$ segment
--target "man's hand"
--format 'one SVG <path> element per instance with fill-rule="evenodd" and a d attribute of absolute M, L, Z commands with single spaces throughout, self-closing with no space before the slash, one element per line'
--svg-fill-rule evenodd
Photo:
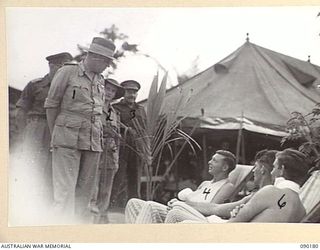
<path fill-rule="evenodd" d="M 230 212 L 230 217 L 232 218 L 236 217 L 239 212 L 245 205 L 246 204 L 242 204 L 237 206 Z"/>
<path fill-rule="evenodd" d="M 168 211 L 172 209 L 175 203 L 179 201 L 178 199 L 174 198 L 170 200 L 170 202 L 169 200 L 167 204 L 168 208 L 167 211 L 168 209 Z"/>

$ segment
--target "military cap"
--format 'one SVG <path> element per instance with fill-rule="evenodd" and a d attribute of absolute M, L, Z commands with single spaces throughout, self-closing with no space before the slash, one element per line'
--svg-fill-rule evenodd
<path fill-rule="evenodd" d="M 46 57 L 46 59 L 49 63 L 56 64 L 64 64 L 66 62 L 72 61 L 73 59 L 72 55 L 71 54 L 67 52 L 62 52 L 64 53 L 60 53 L 52 55 Z"/>
<path fill-rule="evenodd" d="M 141 86 L 137 81 L 133 80 L 125 80 L 127 81 L 123 81 L 120 85 L 125 89 L 131 89 L 136 90 L 138 91 L 141 87 Z"/>
<path fill-rule="evenodd" d="M 113 100 L 118 99 L 124 96 L 124 88 L 120 86 L 120 84 L 115 80 L 110 78 L 106 78 L 108 79 L 105 79 L 105 85 L 108 84 L 110 84 L 117 87 L 117 91 L 113 99 Z"/>

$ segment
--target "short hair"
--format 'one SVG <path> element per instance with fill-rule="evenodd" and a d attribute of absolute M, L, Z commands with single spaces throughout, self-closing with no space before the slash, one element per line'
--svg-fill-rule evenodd
<path fill-rule="evenodd" d="M 225 161 L 229 168 L 228 169 L 229 174 L 231 171 L 235 169 L 236 165 L 236 158 L 234 154 L 226 150 L 218 150 L 217 149 L 216 154 L 222 155 L 224 158 L 223 160 Z"/>
<path fill-rule="evenodd" d="M 276 155 L 279 151 L 277 150 L 269 150 L 265 149 L 256 153 L 255 157 L 255 161 L 260 163 L 264 165 L 270 173 L 272 173 L 271 172 L 273 168 L 273 162 L 275 161 Z"/>
<path fill-rule="evenodd" d="M 289 180 L 293 181 L 301 185 L 305 182 L 308 175 L 308 172 L 309 168 L 307 163 L 305 154 L 302 153 L 296 150 L 289 148 L 279 152 L 275 155 L 278 160 L 279 164 L 284 166 L 284 177 Z"/>

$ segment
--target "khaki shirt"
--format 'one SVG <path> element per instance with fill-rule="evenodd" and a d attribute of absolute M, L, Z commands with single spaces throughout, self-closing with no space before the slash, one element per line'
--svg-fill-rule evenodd
<path fill-rule="evenodd" d="M 102 118 L 103 126 L 103 132 L 104 142 L 103 151 L 104 157 L 101 157 L 101 164 L 108 169 L 119 169 L 119 157 L 120 137 L 121 139 L 120 130 L 120 116 L 118 112 L 114 110 L 114 109 L 111 105 L 108 107 L 104 106 Z"/>
<path fill-rule="evenodd" d="M 104 102 L 105 95 L 104 88 L 104 79 L 102 75 L 98 74 L 90 74 L 86 72 L 83 63 L 73 65 L 68 65 L 64 66 L 58 70 L 53 79 L 51 85 L 45 104 L 45 108 L 59 108 L 60 112 L 56 119 L 51 142 L 53 147 L 57 146 L 62 147 L 73 148 L 81 150 L 102 151 L 102 146 L 103 134 L 101 118 Z"/>
<path fill-rule="evenodd" d="M 139 122 L 141 126 L 144 126 L 146 121 L 146 113 L 143 106 L 136 103 L 135 102 L 132 108 L 128 106 L 128 104 L 122 99 L 120 102 L 113 104 L 113 106 L 120 114 L 120 118 L 122 123 L 127 126 L 133 128 L 134 128 L 133 121 L 131 120 L 135 119 Z"/>
<path fill-rule="evenodd" d="M 50 82 L 48 74 L 42 78 L 40 78 L 30 81 L 24 89 L 21 94 L 20 98 L 16 104 L 17 107 L 22 109 L 29 115 L 27 116 L 37 115 L 44 116 L 45 118 L 46 112 L 46 111 L 44 107 L 44 103 L 46 98 L 47 97 L 50 86 Z"/>
<path fill-rule="evenodd" d="M 120 102 L 113 104 L 114 109 L 120 113 L 120 117 L 121 123 L 122 123 L 126 126 L 135 129 L 135 127 L 133 123 L 133 119 L 135 119 L 143 128 L 145 127 L 146 119 L 146 113 L 143 106 L 136 103 L 134 103 L 133 107 L 129 107 L 127 103 L 122 99 Z M 136 147 L 137 145 L 137 140 L 132 135 L 128 133 L 128 134 L 125 133 L 125 129 L 121 126 L 121 133 L 125 139 L 125 142 L 123 142 L 123 145 L 129 144 L 128 145 Z"/>

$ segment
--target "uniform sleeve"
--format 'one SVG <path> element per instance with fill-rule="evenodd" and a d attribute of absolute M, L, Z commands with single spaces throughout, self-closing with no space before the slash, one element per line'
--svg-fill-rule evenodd
<path fill-rule="evenodd" d="M 23 90 L 21 94 L 20 98 L 16 104 L 16 107 L 19 108 L 23 109 L 25 111 L 29 111 L 31 108 L 34 98 L 33 93 L 34 95 L 33 86 L 33 82 L 29 82 L 25 88 Z"/>
<path fill-rule="evenodd" d="M 46 108 L 55 108 L 59 107 L 62 100 L 69 81 L 71 70 L 71 66 L 65 66 L 58 70 L 53 79 L 48 93 L 48 97 L 46 99 L 44 106 Z"/>
<path fill-rule="evenodd" d="M 146 128 L 146 123 L 147 121 L 146 114 L 145 110 L 143 106 L 139 105 L 138 110 L 139 108 L 139 115 L 138 120 L 140 124 L 143 128 Z"/>

